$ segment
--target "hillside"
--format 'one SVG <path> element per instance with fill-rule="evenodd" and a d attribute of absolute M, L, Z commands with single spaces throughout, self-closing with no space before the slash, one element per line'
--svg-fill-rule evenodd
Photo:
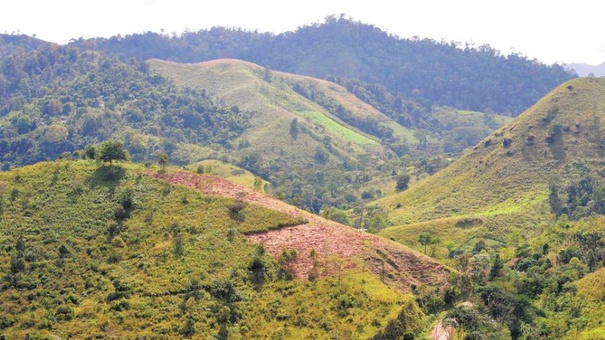
<path fill-rule="evenodd" d="M 366 338 L 388 334 L 418 333 L 424 326 L 423 315 L 411 296 L 405 294 L 411 284 L 443 284 L 446 273 L 441 265 L 402 246 L 331 223 L 263 195 L 215 177 L 184 172 L 159 174 L 147 167 L 121 163 L 113 166 L 81 160 L 40 163 L 0 174 L 0 236 L 2 282 L 0 292 L 0 334 L 12 337 L 121 338 L 160 336 L 164 338 L 198 337 L 211 335 L 222 339 L 284 336 L 288 338 L 327 337 Z M 309 218 L 307 243 L 318 244 L 312 267 L 315 275 L 310 282 L 302 274 L 310 254 L 287 241 L 280 246 L 265 240 L 265 247 L 258 244 L 260 234 L 273 240 L 271 229 L 282 233 L 302 226 L 302 217 Z M 340 254 L 337 248 L 318 246 L 332 227 L 342 232 L 341 239 L 354 253 Z M 390 289 L 381 282 L 379 272 L 398 289 Z M 432 267 L 430 272 L 412 270 Z"/>
<path fill-rule="evenodd" d="M 379 200 L 377 204 L 389 210 L 389 217 L 395 225 L 423 222 L 424 228 L 420 224 L 399 227 L 384 231 L 383 235 L 397 239 L 405 234 L 412 238 L 419 233 L 410 234 L 411 230 L 433 230 L 443 237 L 451 233 L 464 234 L 456 242 L 466 242 L 473 236 L 484 235 L 504 243 L 517 228 L 524 235 L 537 233 L 557 215 L 565 214 L 575 219 L 600 211 L 600 182 L 602 178 L 603 133 L 601 123 L 605 110 L 605 79 L 583 78 L 570 81 L 559 86 L 512 122 L 499 129 L 466 153 L 449 167 L 404 192 Z M 575 204 L 578 190 L 580 195 L 587 195 Z"/>
<path fill-rule="evenodd" d="M 394 156 L 435 157 L 444 152 L 458 153 L 506 121 L 505 117 L 484 113 L 460 111 L 450 108 L 405 108 L 406 112 L 418 110 L 418 116 L 410 121 L 405 114 L 392 118 L 371 105 L 380 105 L 381 91 L 355 91 L 374 104 L 366 102 L 337 84 L 323 80 L 274 71 L 254 64 L 235 60 L 218 60 L 197 64 L 184 64 L 154 60 L 144 64 L 131 60 L 124 62 L 97 52 L 35 41 L 23 41 L 10 35 L 12 52 L 0 61 L 0 147 L 7 152 L 0 155 L 1 169 L 6 170 L 13 167 L 56 158 L 67 152 L 72 153 L 109 139 L 121 140 L 136 161 L 155 161 L 160 153 L 166 153 L 173 164 L 186 165 L 208 159 L 236 165 L 262 177 L 271 192 L 310 211 L 319 212 L 323 205 L 347 209 L 358 202 L 364 191 L 374 198 L 393 190 L 398 159 Z M 428 173 L 440 166 L 426 166 Z M 40 43 L 35 48 L 27 46 L 31 42 Z"/>
<path fill-rule="evenodd" d="M 155 160 L 159 152 L 166 152 L 175 162 L 186 163 L 198 160 L 194 154 L 207 149 L 212 145 L 224 145 L 238 136 L 247 126 L 252 113 L 233 107 L 226 108 L 215 105 L 201 93 L 190 90 L 179 90 L 166 79 L 150 72 L 145 64 L 136 62 L 124 63 L 98 53 L 51 44 L 43 44 L 28 54 L 16 46 L 10 55 L 0 60 L 0 142 L 2 170 L 49 159 L 56 159 L 61 153 L 82 150 L 89 144 L 97 144 L 109 139 L 115 139 L 124 142 L 134 159 L 138 161 Z"/>
<path fill-rule="evenodd" d="M 201 158 L 218 158 L 240 166 L 260 176 L 272 184 L 274 193 L 315 213 L 325 204 L 339 206 L 336 202 L 348 194 L 356 196 L 355 190 L 372 176 L 383 176 L 379 169 L 395 155 L 388 147 L 389 141 L 403 139 L 411 142 L 415 140 L 412 131 L 401 126 L 377 110 L 352 95 L 336 84 L 321 80 L 273 71 L 251 63 L 235 60 L 217 60 L 196 64 L 185 64 L 153 60 L 147 62 L 153 70 L 184 88 L 191 88 L 202 92 L 223 106 L 235 106 L 254 113 L 246 130 L 240 137 L 232 142 L 233 149 L 197 155 Z M 359 174 L 363 171 L 367 172 L 365 179 Z"/>
<path fill-rule="evenodd" d="M 344 81 L 354 79 L 362 82 L 364 87 L 369 90 L 374 89 L 376 84 L 381 85 L 389 96 L 428 102 L 429 106 L 450 106 L 458 109 L 500 113 L 516 116 L 562 82 L 574 78 L 574 74 L 567 72 L 560 65 L 545 65 L 517 54 L 506 56 L 488 46 L 475 46 L 469 43 L 451 42 L 439 42 L 428 39 L 404 39 L 387 33 L 377 27 L 348 19 L 344 15 L 339 17 L 329 16 L 323 23 L 303 26 L 294 31 L 277 35 L 219 27 L 171 36 L 151 32 L 122 36 L 74 41 L 74 45 L 82 47 L 93 46 L 99 50 L 126 60 L 133 58 L 140 60 L 159 59 L 193 63 L 223 58 L 234 58 L 249 61 L 276 70 L 322 78 L 330 77 Z M 383 103 L 389 102 L 388 97 L 383 97 Z M 398 104 L 393 106 L 396 110 L 401 108 Z"/>
<path fill-rule="evenodd" d="M 120 61 L 95 52 L 44 43 L 38 48 L 27 53 L 16 47 L 12 54 L 0 61 L 0 141 L 2 170 L 58 157 L 110 139 L 121 140 L 136 161 L 155 161 L 160 153 L 166 153 L 172 163 L 186 165 L 206 159 L 217 159 L 243 167 L 271 182 L 274 191 L 290 201 L 316 212 L 325 204 L 338 206 L 346 203 L 344 197 L 359 176 L 359 172 L 368 169 L 366 179 L 394 153 L 381 144 L 381 139 L 397 141 L 405 137 L 413 142 L 412 133 L 334 84 L 270 72 L 275 79 L 264 79 L 265 71 L 258 66 L 236 62 L 216 62 L 206 67 L 202 78 L 209 81 L 185 87 L 176 70 L 186 71 L 186 65 L 164 64 L 165 77 L 151 70 L 149 64 Z M 294 88 L 315 97 L 313 101 L 296 92 Z M 232 64 L 221 73 L 218 68 Z M 176 74 L 174 82 L 169 77 Z"/>
<path fill-rule="evenodd" d="M 315 213 L 322 204 L 342 207 L 342 204 L 333 204 L 348 193 L 359 197 L 362 191 L 390 191 L 390 185 L 379 184 L 385 182 L 395 182 L 390 170 L 398 163 L 393 153 L 422 157 L 443 152 L 458 152 L 479 140 L 511 118 L 497 115 L 455 110 L 450 108 L 436 107 L 419 116 L 413 128 L 405 127 L 337 84 L 323 80 L 275 71 L 247 62 L 229 59 L 222 59 L 195 64 L 186 64 L 154 60 L 147 61 L 151 68 L 180 86 L 201 91 L 224 107 L 235 106 L 255 113 L 251 118 L 249 127 L 233 144 L 239 146 L 228 153 L 215 153 L 206 157 L 220 157 L 254 172 L 277 187 L 275 191 L 291 202 L 297 202 Z M 297 194 L 291 183 L 296 183 L 297 178 L 304 182 Z M 299 132 L 294 136 L 291 130 L 295 118 Z M 338 178 L 352 178 L 347 183 L 339 182 Z M 314 167 L 307 167 L 311 159 Z M 326 186 L 334 188 L 326 192 Z M 322 179 L 328 173 L 330 178 Z"/>

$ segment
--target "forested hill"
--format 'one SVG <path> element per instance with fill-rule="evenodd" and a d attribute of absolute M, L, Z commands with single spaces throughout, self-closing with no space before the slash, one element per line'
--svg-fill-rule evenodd
<path fill-rule="evenodd" d="M 29 52 L 36 49 L 42 45 L 48 44 L 47 42 L 40 40 L 36 38 L 25 35 L 20 35 L 14 34 L 10 35 L 6 34 L 0 34 L 0 58 L 4 58 L 15 52 L 16 48 L 21 48 L 25 52 Z"/>
<path fill-rule="evenodd" d="M 54 159 L 63 153 L 83 149 L 86 145 L 99 143 L 108 139 L 122 140 L 136 161 L 142 161 L 154 158 L 159 150 L 171 154 L 179 149 L 178 143 L 185 141 L 199 146 L 225 144 L 240 135 L 247 125 L 252 113 L 240 111 L 237 107 L 224 108 L 218 107 L 201 91 L 179 89 L 166 79 L 149 71 L 147 64 L 135 61 L 123 62 L 94 51 L 83 51 L 75 47 L 45 43 L 28 52 L 20 45 L 0 60 L 0 161 L 3 169 L 49 159 Z"/>
<path fill-rule="evenodd" d="M 324 23 L 301 27 L 295 31 L 276 35 L 229 28 L 215 28 L 169 36 L 150 32 L 142 34 L 74 41 L 73 44 L 101 50 L 127 59 L 133 57 L 140 60 L 155 58 L 183 62 L 196 62 L 220 58 L 235 58 L 249 61 L 277 70 L 323 78 L 331 76 L 342 81 L 356 79 L 368 84 L 380 84 L 384 86 L 384 95 L 428 100 L 431 104 L 446 105 L 461 109 L 501 113 L 516 116 L 562 82 L 577 76 L 558 65 L 546 65 L 518 54 L 506 56 L 488 46 L 475 46 L 449 42 L 439 42 L 429 39 L 405 39 L 389 34 L 374 26 L 342 18 L 328 17 Z"/>

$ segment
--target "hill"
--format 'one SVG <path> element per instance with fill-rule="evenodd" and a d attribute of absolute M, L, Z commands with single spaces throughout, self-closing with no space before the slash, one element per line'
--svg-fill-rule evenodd
<path fill-rule="evenodd" d="M 150 72 L 144 63 L 124 63 L 95 52 L 80 51 L 76 48 L 49 44 L 44 44 L 27 54 L 18 48 L 0 62 L 0 148 L 4 151 L 0 157 L 3 169 L 49 159 L 56 159 L 61 153 L 82 150 L 89 144 L 97 144 L 110 139 L 122 140 L 136 161 L 155 160 L 159 152 L 166 152 L 176 162 L 191 162 L 191 154 L 215 144 L 220 145 L 228 143 L 246 128 L 251 114 L 236 107 L 225 108 L 216 106 L 199 92 L 178 89 L 166 79 Z"/>
<path fill-rule="evenodd" d="M 123 62 L 92 51 L 82 51 L 72 46 L 45 44 L 27 54 L 18 48 L 1 61 L 0 86 L 0 147 L 6 151 L 0 157 L 3 169 L 58 157 L 64 153 L 72 153 L 108 139 L 121 140 L 136 161 L 154 162 L 160 153 L 166 153 L 174 164 L 186 165 L 206 159 L 218 159 L 244 167 L 272 183 L 274 190 L 290 201 L 317 212 L 323 204 L 338 206 L 345 203 L 346 186 L 355 182 L 354 177 L 367 168 L 369 174 L 395 154 L 380 143 L 381 139 L 397 141 L 407 136 L 412 141 L 412 133 L 335 84 L 271 72 L 272 79 L 264 79 L 265 71 L 256 65 L 234 62 L 216 62 L 200 68 L 208 82 L 189 84 L 181 80 L 176 70 L 186 71 L 188 66 L 175 64 Z M 163 76 L 153 71 L 150 65 L 161 65 L 167 76 Z M 316 98 L 311 100 L 298 93 L 294 89 Z M 299 182 L 296 188 L 286 183 Z M 176 74 L 174 81 L 167 77 Z"/>
<path fill-rule="evenodd" d="M 446 273 L 442 266 L 419 254 L 396 244 L 331 223 L 258 193 L 216 177 L 185 172 L 158 174 L 149 168 L 123 163 L 111 166 L 81 160 L 47 162 L 0 173 L 0 236 L 2 281 L 0 292 L 0 334 L 12 337 L 102 337 L 106 338 L 155 337 L 171 338 L 213 336 L 220 338 L 281 337 L 294 338 L 319 337 L 368 337 L 420 332 L 424 326 L 423 315 L 411 296 L 405 294 L 411 287 L 400 284 L 443 284 Z M 279 245 L 265 241 L 265 247 L 257 243 L 261 234 L 273 240 L 271 229 L 281 233 L 304 226 L 312 232 L 306 241 L 311 244 L 322 243 L 331 228 L 341 231 L 343 244 L 335 248 L 318 245 L 311 266 L 315 275 L 312 281 L 291 278 L 301 276 L 310 255 L 289 243 Z M 345 259 L 338 251 L 345 243 L 358 250 Z M 429 277 L 424 271 L 414 272 L 406 263 L 422 268 L 433 267 Z M 389 289 L 375 272 L 381 272 L 396 289 Z M 375 261 L 384 257 L 382 268 Z M 307 226 L 301 217 L 310 218 Z"/>
<path fill-rule="evenodd" d="M 537 233 L 557 216 L 565 214 L 574 220 L 600 211 L 602 173 L 603 137 L 601 126 L 605 103 L 605 80 L 594 78 L 582 78 L 563 83 L 512 122 L 500 128 L 466 153 L 449 167 L 404 192 L 379 200 L 377 204 L 389 210 L 389 217 L 395 225 L 411 224 L 421 222 L 425 224 L 404 226 L 384 231 L 383 235 L 397 239 L 397 235 L 418 238 L 418 232 L 410 234 L 411 230 L 432 230 L 445 238 L 448 233 L 461 234 L 455 241 L 460 245 L 479 235 L 506 242 L 517 229 L 525 236 Z"/>
<path fill-rule="evenodd" d="M 231 143 L 233 147 L 223 151 L 215 149 L 207 154 L 200 153 L 196 155 L 199 159 L 218 158 L 247 169 L 273 184 L 273 191 L 285 199 L 317 213 L 322 205 L 341 200 L 347 192 L 353 192 L 363 179 L 359 176 L 359 171 L 367 171 L 369 177 L 380 174 L 377 169 L 395 154 L 383 144 L 406 137 L 413 140 L 413 133 L 335 84 L 326 81 L 273 71 L 254 64 L 236 60 L 217 60 L 196 64 L 184 64 L 154 60 L 150 60 L 150 68 L 183 88 L 190 88 L 204 93 L 222 106 L 234 106 L 253 113 L 248 127 L 242 135 Z"/>
<path fill-rule="evenodd" d="M 440 42 L 428 39 L 404 39 L 387 33 L 376 27 L 341 17 L 330 16 L 323 23 L 304 26 L 295 31 L 276 35 L 219 27 L 169 36 L 150 32 L 139 34 L 74 41 L 74 45 L 87 48 L 91 47 L 126 60 L 133 58 L 140 60 L 159 59 L 191 63 L 226 58 L 234 58 L 249 61 L 276 70 L 322 78 L 330 77 L 344 81 L 354 79 L 362 82 L 364 87 L 371 91 L 379 83 L 392 98 L 413 99 L 433 105 L 454 107 L 458 109 L 500 113 L 516 116 L 563 81 L 570 79 L 575 76 L 558 65 L 545 65 L 517 54 L 506 56 L 488 46 L 474 46 L 468 43 Z M 395 111 L 402 109 L 398 102 L 394 107 Z M 385 105 L 391 101 L 383 97 Z"/>
<path fill-rule="evenodd" d="M 405 127 L 337 84 L 323 80 L 280 72 L 239 60 L 222 59 L 195 64 L 186 64 L 154 60 L 147 61 L 151 68 L 180 86 L 201 91 L 224 107 L 235 106 L 255 113 L 251 119 L 249 128 L 234 142 L 238 147 L 220 156 L 261 176 L 277 187 L 277 192 L 290 202 L 300 202 L 307 209 L 317 213 L 321 204 L 340 206 L 331 202 L 342 198 L 345 191 L 327 192 L 325 186 L 332 186 L 316 174 L 331 174 L 329 181 L 353 175 L 353 180 L 346 183 L 346 191 L 359 197 L 363 191 L 375 191 L 377 182 L 394 181 L 394 177 L 387 175 L 397 162 L 393 154 L 421 156 L 445 152 L 457 152 L 479 140 L 511 118 L 475 112 L 461 111 L 443 107 L 435 107 L 418 118 L 413 128 Z M 293 171 L 304 182 L 301 193 L 292 192 Z M 291 129 L 295 118 L 300 132 L 293 136 Z M 378 184 L 378 191 L 389 192 L 391 187 Z M 307 166 L 310 159 L 315 160 L 312 169 Z M 281 160 L 276 168 L 275 159 Z M 248 162 L 252 155 L 254 162 Z"/>
<path fill-rule="evenodd" d="M 269 182 L 272 193 L 316 213 L 325 205 L 346 209 L 357 203 L 364 192 L 372 198 L 392 190 L 397 157 L 408 154 L 413 157 L 459 151 L 483 137 L 507 119 L 500 116 L 441 107 L 418 109 L 419 116 L 409 121 L 407 115 L 397 116 L 397 121 L 335 83 L 276 71 L 253 64 L 235 60 L 218 60 L 197 64 L 184 64 L 154 60 L 144 64 L 131 60 L 124 62 L 93 51 L 84 51 L 74 47 L 40 43 L 35 49 L 25 50 L 16 41 L 10 54 L 0 62 L 0 146 L 7 151 L 0 156 L 3 170 L 57 157 L 66 152 L 72 153 L 108 139 L 121 140 L 136 161 L 154 162 L 160 153 L 166 153 L 173 164 L 186 165 L 210 159 L 240 166 Z M 382 91 L 365 92 L 356 87 L 357 93 L 378 106 Z"/>

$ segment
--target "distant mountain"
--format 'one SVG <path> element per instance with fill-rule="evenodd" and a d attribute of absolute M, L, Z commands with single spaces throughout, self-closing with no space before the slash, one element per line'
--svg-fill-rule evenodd
<path fill-rule="evenodd" d="M 526 236 L 534 234 L 553 221 L 555 217 L 564 214 L 571 219 L 577 219 L 594 214 L 605 214 L 603 192 L 604 174 L 602 158 L 605 153 L 605 133 L 602 124 L 605 114 L 605 79 L 595 78 L 582 78 L 563 83 L 512 122 L 500 128 L 466 153 L 449 167 L 404 192 L 381 199 L 376 204 L 390 210 L 389 216 L 394 224 L 406 226 L 387 229 L 381 235 L 397 238 L 394 234 L 409 235 L 406 239 L 410 241 L 422 231 L 433 230 L 444 237 L 454 238 L 460 245 L 479 235 L 504 242 L 516 231 Z"/>
<path fill-rule="evenodd" d="M 545 65 L 518 55 L 505 56 L 488 46 L 475 47 L 429 40 L 402 39 L 388 34 L 376 27 L 343 18 L 328 17 L 325 23 L 301 27 L 295 31 L 277 35 L 224 28 L 187 32 L 179 36 L 171 36 L 150 33 L 75 41 L 74 45 L 87 48 L 94 48 L 127 60 L 131 58 L 146 60 L 153 58 L 183 62 L 197 62 L 223 58 L 235 58 L 252 62 L 276 70 L 322 78 L 332 77 L 343 81 L 357 79 L 370 89 L 375 83 L 384 86 L 390 96 L 409 98 L 428 101 L 429 105 L 446 105 L 459 109 L 500 113 L 515 116 L 562 82 L 576 76 L 558 65 Z"/>
<path fill-rule="evenodd" d="M 590 76 L 601 77 L 605 76 L 605 62 L 599 65 L 591 65 L 584 63 L 577 63 L 565 64 L 564 67 L 577 73 L 579 76 L 584 77 Z"/>

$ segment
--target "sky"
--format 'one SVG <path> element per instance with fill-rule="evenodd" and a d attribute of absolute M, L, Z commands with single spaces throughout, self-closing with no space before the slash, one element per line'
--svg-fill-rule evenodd
<path fill-rule="evenodd" d="M 534 0 L 367 0 L 307 0 L 301 1 L 271 0 L 68 0 L 1 0 L 0 33 L 15 33 L 26 34 L 44 40 L 64 44 L 73 38 L 107 37 L 147 32 L 182 33 L 187 30 L 195 31 L 215 26 L 232 27 L 277 33 L 296 30 L 300 26 L 323 22 L 326 16 L 342 14 L 357 21 L 373 25 L 389 33 L 404 38 L 418 37 L 450 42 L 472 43 L 476 46 L 487 44 L 504 54 L 515 53 L 549 64 L 558 63 L 587 63 L 595 65 L 605 62 L 605 36 L 602 32 L 600 3 L 593 0 L 556 1 Z"/>

